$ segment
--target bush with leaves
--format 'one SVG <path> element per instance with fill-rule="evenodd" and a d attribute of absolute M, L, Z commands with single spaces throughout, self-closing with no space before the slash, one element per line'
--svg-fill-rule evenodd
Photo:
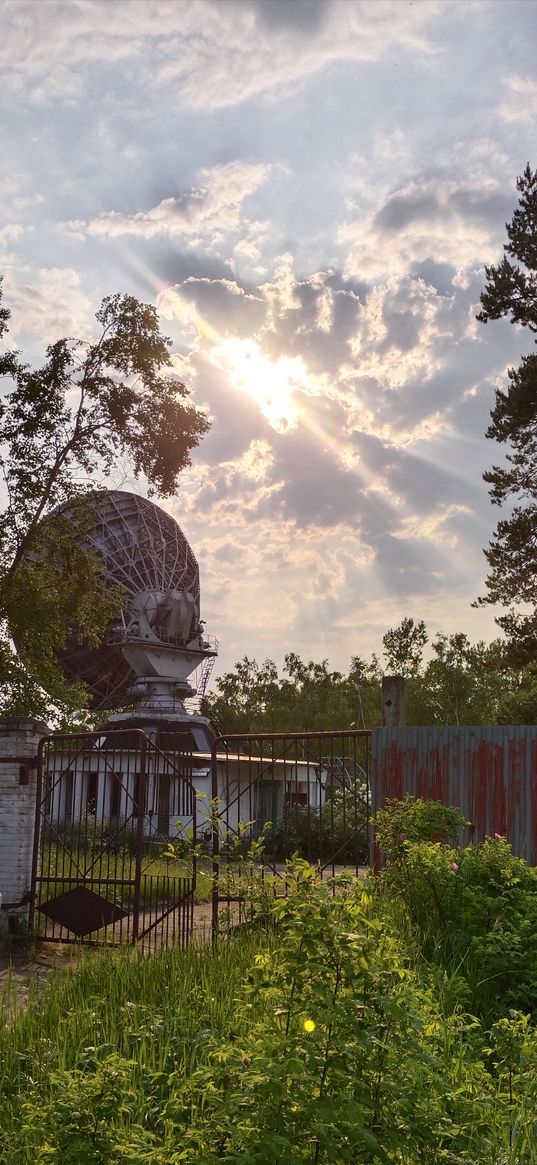
<path fill-rule="evenodd" d="M 0 1159 L 18 1165 L 215 1165 L 222 1161 L 234 1165 L 300 1165 L 532 1165 L 535 1159 L 537 1086 L 537 1035 L 529 1017 L 514 1010 L 494 1023 L 484 1041 L 480 1022 L 445 1006 L 444 975 L 417 959 L 412 944 L 392 933 L 379 913 L 373 880 L 342 879 L 322 884 L 313 868 L 297 859 L 287 867 L 288 897 L 273 903 L 274 929 L 254 946 L 250 936 L 238 961 L 242 940 L 216 947 L 219 983 L 204 951 L 161 952 L 153 959 L 128 960 L 118 976 L 118 962 L 87 964 L 81 970 L 79 1007 L 74 981 L 51 982 L 43 1000 L 36 998 L 15 1025 L 3 1039 L 11 1069 L 4 1077 L 3 1117 L 10 1110 L 10 1133 L 0 1143 Z M 481 884 L 492 886 L 503 864 L 492 859 Z M 43 1039 L 37 1015 L 48 1015 L 48 1036 Z M 26 1095 L 16 1108 L 16 1089 L 23 1083 Z M 422 843 L 438 855 L 439 843 Z M 70 1034 L 57 1022 L 58 1008 Z M 186 994 L 176 986 L 186 979 Z"/>
<path fill-rule="evenodd" d="M 403 901 L 409 919 L 419 939 L 423 954 L 451 971 L 457 968 L 467 984 L 466 1001 L 475 1014 L 491 1019 L 513 1007 L 537 1015 L 537 872 L 513 854 L 509 841 L 497 834 L 479 844 L 456 848 L 446 843 L 466 824 L 460 811 L 435 802 L 426 802 L 408 796 L 399 802 L 391 802 L 376 815 L 377 840 L 389 859 L 380 879 L 380 892 Z"/>
<path fill-rule="evenodd" d="M 88 1048 L 81 1057 L 78 1068 L 54 1072 L 52 1080 L 54 1100 L 38 1106 L 35 1102 L 27 1102 L 22 1109 L 22 1138 L 35 1148 L 35 1161 L 40 1165 L 112 1165 L 122 1161 L 137 1160 L 132 1154 L 133 1142 L 141 1149 L 150 1147 L 152 1140 L 143 1129 L 132 1130 L 123 1138 L 117 1125 L 130 1123 L 136 1104 L 136 1094 L 132 1084 L 132 1062 L 116 1053 L 110 1053 L 103 1058 L 92 1048 Z"/>
<path fill-rule="evenodd" d="M 428 800 L 407 793 L 401 798 L 388 799 L 383 809 L 377 811 L 374 822 L 376 843 L 389 862 L 393 863 L 404 856 L 407 842 L 432 842 L 455 843 L 461 839 L 463 829 L 470 824 L 458 808 L 447 806 L 440 801 Z"/>
<path fill-rule="evenodd" d="M 238 1011 L 252 1016 L 248 1035 L 227 1044 L 212 1043 L 207 1062 L 187 1080 L 176 1078 L 165 1112 L 165 1123 L 174 1133 L 186 1160 L 211 1165 L 221 1161 L 263 1164 L 276 1159 L 286 1165 L 385 1162 L 470 1161 L 459 1152 L 483 1126 L 476 1098 L 482 1099 L 489 1085 L 482 1064 L 470 1062 L 470 1040 L 463 1041 L 468 1028 L 459 1016 L 443 1017 L 405 959 L 399 943 L 388 934 L 374 914 L 368 886 L 350 880 L 334 888 L 317 882 L 314 869 L 297 859 L 288 870 L 289 897 L 274 904 L 279 936 L 271 952 L 259 952 Z M 455 1089 L 455 1075 L 466 1082 L 468 1090 Z"/>
<path fill-rule="evenodd" d="M 339 865 L 349 863 L 354 867 L 368 863 L 368 816 L 367 789 L 362 781 L 357 781 L 349 788 L 333 788 L 330 795 L 320 808 L 296 806 L 287 807 L 283 816 L 267 839 L 267 847 L 276 857 L 288 858 L 295 852 L 309 861 Z"/>

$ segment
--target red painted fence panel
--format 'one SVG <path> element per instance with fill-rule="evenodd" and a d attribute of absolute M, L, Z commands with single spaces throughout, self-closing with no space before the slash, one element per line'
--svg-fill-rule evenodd
<path fill-rule="evenodd" d="M 532 865 L 537 865 L 537 726 L 479 726 L 473 727 L 382 728 L 373 731 L 371 769 L 372 811 L 382 807 L 387 799 L 403 796 L 406 792 L 459 807 L 471 822 L 466 840 L 478 842 L 495 833 L 507 836 L 516 854 L 523 857 Z"/>

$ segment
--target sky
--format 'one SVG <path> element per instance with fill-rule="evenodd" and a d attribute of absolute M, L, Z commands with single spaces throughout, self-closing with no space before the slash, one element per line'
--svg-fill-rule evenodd
<path fill-rule="evenodd" d="M 175 497 L 163 503 L 182 527 L 200 563 L 203 617 L 221 645 L 215 676 L 244 656 L 281 661 L 288 650 L 345 670 L 353 655 L 379 650 L 383 633 L 407 615 L 427 622 L 430 632 L 464 630 L 473 641 L 497 634 L 490 608 L 474 609 L 487 570 L 483 552 L 498 520 L 481 473 L 502 455 L 484 436 L 496 389 L 529 346 L 527 334 L 503 321 L 482 325 L 475 320 L 486 264 L 498 262 L 516 199 L 515 181 L 528 161 L 537 168 L 537 5 L 534 0 L 153 0 L 3 0 L 0 52 L 2 73 L 0 269 L 4 274 L 4 303 L 12 309 L 11 339 L 33 363 L 60 335 L 91 337 L 101 297 L 120 290 L 157 305 L 163 331 L 173 339 L 173 367 L 212 422 Z M 144 491 L 121 468 L 111 485 Z"/>

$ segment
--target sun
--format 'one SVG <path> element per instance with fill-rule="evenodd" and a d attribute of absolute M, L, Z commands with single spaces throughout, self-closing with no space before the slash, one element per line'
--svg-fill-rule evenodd
<path fill-rule="evenodd" d="M 301 411 L 295 396 L 296 390 L 311 391 L 306 365 L 300 357 L 281 356 L 274 360 L 264 353 L 254 339 L 228 338 L 212 350 L 211 357 L 213 363 L 223 371 L 234 388 L 245 393 L 257 402 L 262 413 L 277 432 L 285 432 L 296 427 Z"/>

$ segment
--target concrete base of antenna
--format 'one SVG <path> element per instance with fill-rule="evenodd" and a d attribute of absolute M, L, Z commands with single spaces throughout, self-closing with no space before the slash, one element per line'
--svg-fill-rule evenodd
<path fill-rule="evenodd" d="M 187 712 L 182 704 L 182 712 L 177 704 L 173 709 L 162 706 L 152 708 L 146 705 L 140 705 L 137 709 L 112 714 L 102 730 L 103 734 L 137 730 L 142 731 L 159 747 L 171 749 L 185 746 L 195 754 L 204 756 L 206 764 L 210 756 L 212 744 L 217 735 L 208 718 Z"/>
<path fill-rule="evenodd" d="M 149 636 L 145 640 L 125 639 L 121 645 L 122 653 L 137 677 L 128 694 L 135 708 L 111 714 L 106 726 L 110 732 L 136 728 L 142 730 L 158 743 L 171 733 L 176 737 L 189 738 L 191 748 L 196 752 L 209 752 L 216 735 L 207 717 L 187 711 L 184 701 L 196 697 L 197 689 L 188 682 L 188 678 L 204 661 L 213 659 L 217 653 L 217 643 L 200 636 L 183 645 L 150 641 Z"/>

